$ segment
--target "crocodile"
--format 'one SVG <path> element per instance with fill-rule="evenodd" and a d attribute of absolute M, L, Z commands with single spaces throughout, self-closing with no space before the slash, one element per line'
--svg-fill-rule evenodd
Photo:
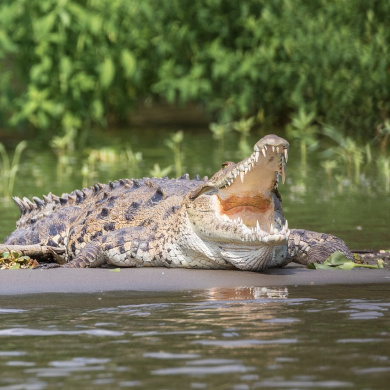
<path fill-rule="evenodd" d="M 283 213 L 281 196 L 278 190 L 279 181 L 285 181 L 289 144 L 286 140 L 276 135 L 266 135 L 255 144 L 251 155 L 238 163 L 228 162 L 223 163 L 221 169 L 210 178 L 197 175 L 191 180 L 188 173 L 177 179 L 160 178 L 124 179 L 103 184 L 97 183 L 92 187 L 57 196 L 50 193 L 42 198 L 13 198 L 22 213 L 16 228 L 5 240 L 4 245 L 37 245 L 60 249 L 53 260 L 64 267 L 98 267 L 104 265 L 127 267 L 157 266 L 210 269 L 236 269 L 252 271 L 260 271 L 294 262 L 305 264 L 313 262 L 322 262 L 334 252 L 339 251 L 352 260 L 353 256 L 344 241 L 332 235 L 300 229 L 290 229 Z"/>

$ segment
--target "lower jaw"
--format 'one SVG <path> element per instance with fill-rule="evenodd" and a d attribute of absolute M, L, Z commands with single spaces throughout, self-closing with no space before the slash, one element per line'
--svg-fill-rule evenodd
<path fill-rule="evenodd" d="M 269 211 L 263 213 L 259 213 L 257 209 L 253 207 L 249 206 L 240 206 L 230 210 L 224 211 L 221 216 L 226 215 L 230 220 L 234 221 L 241 220 L 243 224 L 249 228 L 253 228 L 259 226 L 264 232 L 269 233 L 271 225 L 273 222 L 273 213 Z"/>

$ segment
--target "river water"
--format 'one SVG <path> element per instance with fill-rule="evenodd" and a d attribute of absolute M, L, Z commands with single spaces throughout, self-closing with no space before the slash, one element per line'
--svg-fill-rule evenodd
<path fill-rule="evenodd" d="M 390 298 L 388 285 L 366 285 L 368 286 L 294 287 L 274 289 L 257 287 L 253 288 L 219 289 L 173 293 L 142 293 L 136 292 L 39 296 L 23 296 L 0 299 L 0 386 L 1 390 L 32 389 L 104 389 L 127 388 L 158 389 L 225 389 L 240 390 L 265 388 L 290 389 L 348 388 L 353 389 L 388 389 L 390 374 Z"/>
<path fill-rule="evenodd" d="M 291 287 L 270 289 L 261 286 L 168 293 L 142 293 L 138 292 L 87 294 L 62 294 L 0 297 L 0 389 L 103 389 L 126 388 L 159 389 L 315 389 L 324 388 L 387 389 L 390 378 L 390 285 L 367 285 Z M 346 171 L 341 162 L 331 175 L 325 174 L 322 150 L 309 154 L 307 164 L 302 166 L 298 148 L 291 147 L 286 183 L 279 186 L 289 226 L 333 233 L 343 238 L 352 249 L 389 249 L 389 223 L 390 217 L 389 196 L 384 178 L 374 161 L 369 165 L 362 166 L 358 179 Z M 15 185 L 14 195 L 32 197 L 52 192 L 58 194 L 83 187 L 82 167 L 94 150 L 100 150 L 101 156 L 87 167 L 84 185 L 127 177 L 149 176 L 154 164 L 158 163 L 161 168 L 174 164 L 174 156 L 164 143 L 168 134 L 145 129 L 137 132 L 102 135 L 93 147 L 82 156 L 72 156 L 61 166 L 50 147 L 36 147 L 32 142 L 24 154 Z M 191 130 L 186 132 L 181 149 L 184 172 L 211 176 L 225 160 L 239 161 L 245 156 L 237 149 L 238 138 L 232 135 L 220 146 L 208 133 Z M 0 241 L 13 229 L 19 213 L 16 206 L 2 199 L 0 203 Z M 131 145 L 133 152 L 142 152 L 142 160 L 138 163 L 109 154 L 113 149 L 123 154 L 123 145 Z M 252 146 L 260 137 L 253 135 L 248 142 Z"/>

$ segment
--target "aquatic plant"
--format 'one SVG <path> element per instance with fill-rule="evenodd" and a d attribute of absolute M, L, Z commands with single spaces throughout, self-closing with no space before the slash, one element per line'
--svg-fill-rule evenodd
<path fill-rule="evenodd" d="M 134 152 L 129 144 L 125 147 L 125 151 L 126 161 L 128 166 L 128 170 L 130 174 L 131 175 L 135 175 L 137 174 L 139 170 L 140 164 L 142 162 L 143 158 L 142 152 Z"/>
<path fill-rule="evenodd" d="M 51 141 L 50 144 L 56 153 L 60 161 L 65 156 L 71 152 L 74 152 L 75 148 L 75 140 L 77 135 L 77 131 L 74 127 L 69 127 L 62 136 L 54 136 Z"/>
<path fill-rule="evenodd" d="M 325 160 L 320 163 L 321 165 L 324 169 L 327 176 L 329 180 L 331 179 L 333 175 L 333 171 L 338 165 L 336 160 Z"/>
<path fill-rule="evenodd" d="M 248 156 L 251 152 L 251 146 L 248 142 L 248 138 L 249 134 L 255 123 L 255 118 L 254 116 L 246 119 L 244 118 L 238 121 L 233 122 L 232 124 L 232 128 L 240 134 L 240 139 L 238 144 L 240 153 L 240 157 Z"/>
<path fill-rule="evenodd" d="M 149 171 L 150 176 L 152 177 L 161 178 L 167 176 L 171 172 L 172 168 L 172 166 L 171 165 L 164 168 L 161 168 L 159 164 L 155 163 L 157 164 L 154 164 L 153 169 Z"/>
<path fill-rule="evenodd" d="M 382 153 L 385 155 L 388 142 L 390 135 L 390 120 L 388 119 L 387 119 L 377 127 L 377 135 L 375 136 L 375 140 L 378 140 L 380 144 L 380 148 Z"/>
<path fill-rule="evenodd" d="M 165 140 L 165 143 L 173 153 L 174 159 L 175 173 L 177 177 L 181 176 L 183 171 L 182 166 L 182 160 L 181 145 L 183 141 L 184 135 L 183 131 L 178 131 L 170 136 L 169 138 Z"/>
<path fill-rule="evenodd" d="M 87 187 L 92 184 L 92 183 L 96 178 L 98 174 L 96 168 L 96 160 L 97 162 L 96 154 L 89 154 L 87 158 L 84 161 L 82 165 L 81 171 L 82 179 L 82 185 L 83 187 Z"/>
<path fill-rule="evenodd" d="M 385 183 L 385 191 L 388 192 L 390 191 L 390 157 L 388 157 L 380 156 L 377 161 L 377 163 L 379 170 L 380 174 L 384 177 Z"/>
<path fill-rule="evenodd" d="M 12 160 L 10 158 L 3 144 L 0 141 L 0 156 L 2 164 L 0 174 L 2 184 L 1 195 L 6 199 L 10 199 L 13 192 L 15 182 L 15 178 L 17 173 L 19 169 L 19 162 L 24 149 L 28 146 L 26 141 L 22 141 L 16 146 Z"/>
<path fill-rule="evenodd" d="M 23 256 L 21 253 L 13 251 L 6 252 L 0 253 L 0 269 L 12 269 L 29 268 L 33 268 L 39 264 L 35 259 L 32 259 L 28 256 Z"/>
<path fill-rule="evenodd" d="M 305 108 L 301 107 L 298 112 L 291 115 L 291 122 L 286 128 L 287 136 L 293 140 L 299 142 L 300 146 L 300 150 L 301 162 L 303 168 L 305 168 L 307 163 L 307 154 L 308 150 L 314 150 L 318 147 L 317 132 L 317 126 L 313 123 L 316 118 L 316 113 L 313 111 L 307 112 Z"/>
<path fill-rule="evenodd" d="M 346 173 L 349 178 L 351 178 L 353 174 L 355 183 L 360 183 L 360 177 L 361 167 L 364 161 L 364 155 L 368 153 L 369 158 L 371 158 L 371 153 L 370 149 L 363 146 L 358 145 L 357 141 L 348 136 L 345 136 L 334 128 L 329 126 L 325 126 L 322 130 L 322 134 L 327 136 L 336 142 L 337 146 L 328 150 L 346 167 Z"/>
<path fill-rule="evenodd" d="M 213 135 L 213 138 L 217 140 L 219 144 L 221 149 L 223 149 L 224 145 L 224 141 L 227 134 L 231 131 L 232 127 L 232 123 L 226 123 L 224 124 L 218 123 L 212 122 L 214 123 L 210 123 L 209 128 Z"/>

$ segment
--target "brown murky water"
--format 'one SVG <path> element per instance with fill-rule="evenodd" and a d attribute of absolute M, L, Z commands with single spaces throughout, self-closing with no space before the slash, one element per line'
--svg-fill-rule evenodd
<path fill-rule="evenodd" d="M 60 296 L 62 295 L 0 298 L 0 389 L 96 389 L 131 388 L 154 389 L 229 389 L 237 390 L 265 388 L 295 389 L 342 388 L 365 389 L 387 389 L 390 373 L 390 285 L 367 286 L 295 287 L 274 289 L 262 288 L 219 289 L 177 293 L 109 293 Z"/>

